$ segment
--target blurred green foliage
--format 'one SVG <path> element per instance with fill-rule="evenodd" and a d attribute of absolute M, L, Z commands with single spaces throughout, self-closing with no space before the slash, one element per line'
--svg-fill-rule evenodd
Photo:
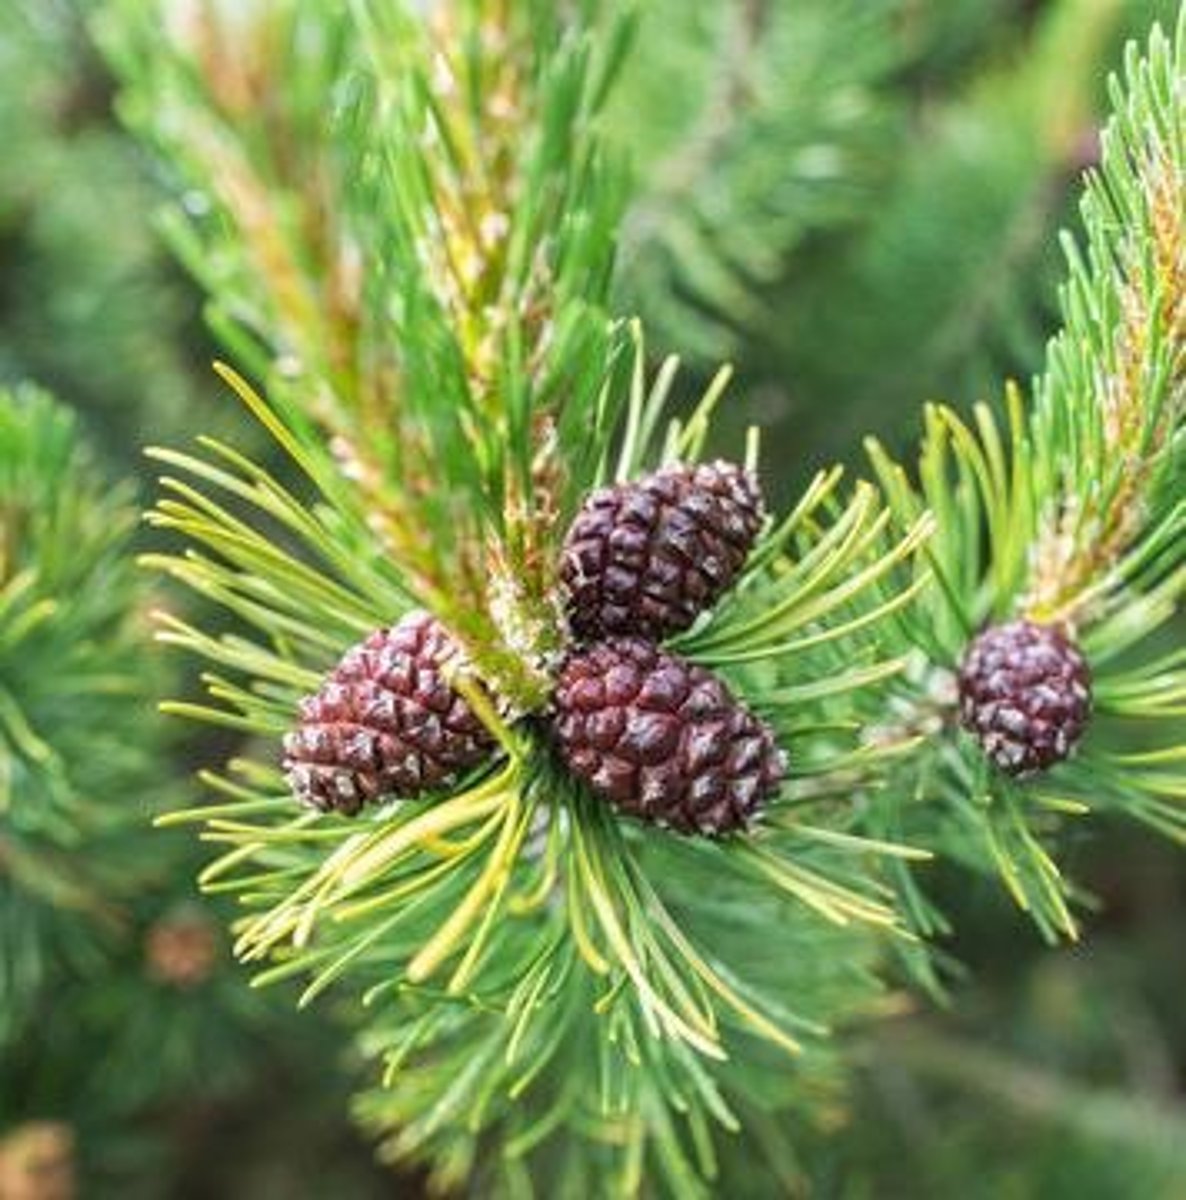
<path fill-rule="evenodd" d="M 0 142 L 5 148 L 5 167 L 0 173 L 0 383 L 32 379 L 65 397 L 81 412 L 90 436 L 126 467 L 138 465 L 143 438 L 192 429 L 195 414 L 218 420 L 203 398 L 210 345 L 200 322 L 198 301 L 156 237 L 152 215 L 160 196 L 141 155 L 112 119 L 112 85 L 85 31 L 90 3 L 67 0 L 16 0 L 0 5 Z"/>

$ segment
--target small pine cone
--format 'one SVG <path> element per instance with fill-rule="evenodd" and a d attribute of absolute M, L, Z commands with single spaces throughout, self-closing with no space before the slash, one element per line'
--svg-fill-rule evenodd
<path fill-rule="evenodd" d="M 958 687 L 961 722 L 1000 770 L 1012 776 L 1025 776 L 1048 768 L 1069 757 L 1083 733 L 1091 710 L 1091 684 L 1088 663 L 1074 644 L 1058 629 L 1023 619 L 985 628 L 968 646 L 958 673 Z"/>
<path fill-rule="evenodd" d="M 15 1126 L 0 1139 L 0 1199 L 5 1200 L 74 1200 L 79 1194 L 77 1162 L 77 1137 L 72 1127 L 60 1121 L 34 1119 Z"/>
<path fill-rule="evenodd" d="M 205 982 L 216 969 L 221 946 L 218 931 L 211 920 L 198 911 L 165 915 L 150 926 L 145 937 L 145 958 L 148 974 L 158 982 L 181 989 L 195 988 Z"/>
<path fill-rule="evenodd" d="M 412 612 L 390 629 L 379 630 L 348 651 L 317 693 L 301 701 L 299 724 L 284 738 L 284 771 L 296 796 L 311 807 L 354 815 L 364 804 L 385 795 L 410 797 L 444 784 L 489 756 L 494 742 L 466 700 L 445 680 L 444 667 L 459 654 L 456 643 L 435 618 L 423 612 Z"/>
<path fill-rule="evenodd" d="M 686 629 L 726 591 L 741 570 L 761 526 L 764 508 L 754 475 L 733 464 L 720 462 L 667 468 L 631 483 L 599 489 L 587 498 L 568 533 L 561 568 L 572 632 L 578 639 L 592 640 L 611 635 L 626 635 L 658 640 Z"/>
<path fill-rule="evenodd" d="M 715 676 L 640 639 L 620 637 L 571 654 L 561 670 L 554 702 L 554 731 L 560 754 L 572 772 L 622 812 L 683 832 L 714 836 L 743 828 L 777 789 L 784 773 L 784 759 L 768 726 L 743 706 Z"/>

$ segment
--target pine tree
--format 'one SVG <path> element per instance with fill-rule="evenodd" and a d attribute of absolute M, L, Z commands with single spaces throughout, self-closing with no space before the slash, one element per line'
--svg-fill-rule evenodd
<path fill-rule="evenodd" d="M 227 366 L 219 374 L 289 459 L 274 469 L 211 437 L 193 452 L 153 451 L 169 473 L 152 521 L 190 546 L 149 561 L 229 611 L 233 633 L 170 616 L 163 636 L 209 661 L 208 701 L 171 708 L 256 737 L 254 748 L 206 777 L 216 802 L 172 815 L 226 849 L 202 880 L 240 903 L 236 950 L 265 980 L 301 979 L 305 1004 L 332 988 L 353 1009 L 361 1045 L 384 1066 L 382 1084 L 360 1097 L 359 1114 L 390 1156 L 428 1164 L 437 1185 L 490 1193 L 631 1194 L 786 1193 L 841 1095 L 844 1062 L 830 1031 L 877 1014 L 898 957 L 926 987 L 940 983 L 925 942 L 945 921 L 915 880 L 912 863 L 935 855 L 996 872 L 1047 935 L 1076 933 L 1069 894 L 1053 859 L 1064 819 L 1093 806 L 1120 811 L 1179 837 L 1181 654 L 1139 656 L 1176 609 L 1181 589 L 1183 25 L 1130 56 L 1084 207 L 1088 252 L 1071 250 L 1064 320 L 1029 408 L 1010 390 L 1003 438 L 988 407 L 970 428 L 946 410 L 930 410 L 917 485 L 873 445 L 879 489 L 822 471 L 786 513 L 772 516 L 724 597 L 664 643 L 663 689 L 711 674 L 756 715 L 787 759 L 786 778 L 751 829 L 716 840 L 628 818 L 598 796 L 636 787 L 646 759 L 570 772 L 556 753 L 555 679 L 576 656 L 561 574 L 566 529 L 594 488 L 630 486 L 655 469 L 701 462 L 728 373 L 717 375 L 689 415 L 667 419 L 677 364 L 650 367 L 640 326 L 612 319 L 610 278 L 626 193 L 605 131 L 630 26 L 612 2 L 559 10 L 547 3 L 440 5 L 429 14 L 368 2 L 342 12 L 309 0 L 172 10 L 173 22 L 130 2 L 112 5 L 104 40 L 126 81 L 125 112 L 183 175 L 190 216 L 173 220 L 174 240 L 212 295 L 215 327 L 267 398 Z M 303 813 L 281 769 L 281 740 L 310 715 L 301 698 L 320 695 L 343 731 L 301 745 L 352 771 L 379 760 L 381 721 L 344 689 L 413 609 L 427 609 L 456 645 L 437 688 L 481 719 L 493 750 L 426 795 L 409 787 Z M 1062 682 L 1089 680 L 1092 714 L 1013 779 L 959 723 L 959 669 L 975 637 L 1017 618 L 1056 632 L 1078 656 Z M 429 711 L 414 659 L 368 664 L 365 676 Z M 625 712 L 606 681 L 588 712 L 617 707 L 603 753 L 626 733 L 649 755 L 636 711 Z M 1139 721 L 1155 750 L 1110 741 L 1111 719 Z M 1047 712 L 1020 705 L 1021 737 L 1047 737 Z M 759 435 L 736 457 L 763 478 Z"/>

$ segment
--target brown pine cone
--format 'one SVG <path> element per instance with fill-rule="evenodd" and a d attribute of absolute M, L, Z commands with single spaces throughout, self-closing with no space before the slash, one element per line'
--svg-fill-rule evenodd
<path fill-rule="evenodd" d="M 1055 628 L 1020 619 L 985 629 L 969 645 L 957 675 L 961 721 L 999 770 L 1016 777 L 1044 770 L 1069 757 L 1084 732 L 1091 710 L 1090 670 L 1084 656 L 1066 636 Z"/>
<path fill-rule="evenodd" d="M 769 727 L 734 698 L 722 681 L 705 669 L 682 660 L 640 639 L 619 637 L 571 654 L 561 670 L 554 702 L 553 732 L 562 758 L 573 773 L 622 812 L 683 832 L 713 836 L 744 828 L 778 788 L 784 773 L 784 758 Z"/>
<path fill-rule="evenodd" d="M 763 505 L 754 475 L 735 465 L 720 461 L 706 464 L 670 467 L 631 483 L 599 489 L 586 499 L 567 536 L 561 570 L 571 629 L 579 640 L 593 640 L 612 635 L 629 635 L 657 641 L 687 628 L 729 588 L 742 568 L 763 522 Z"/>
<path fill-rule="evenodd" d="M 424 612 L 411 612 L 392 628 L 377 631 L 345 654 L 317 693 L 301 701 L 298 726 L 284 738 L 284 771 L 296 797 L 312 807 L 354 815 L 365 804 L 386 795 L 410 798 L 449 782 L 458 774 L 481 763 L 493 751 L 493 740 L 464 697 L 448 684 L 444 669 L 458 654 L 457 644 L 437 620 Z"/>

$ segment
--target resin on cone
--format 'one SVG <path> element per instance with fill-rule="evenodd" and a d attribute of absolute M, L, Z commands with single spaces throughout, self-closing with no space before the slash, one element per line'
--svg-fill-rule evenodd
<path fill-rule="evenodd" d="M 615 634 L 658 640 L 686 629 L 728 589 L 742 568 L 762 524 L 763 506 L 754 475 L 733 464 L 719 462 L 666 468 L 634 482 L 600 489 L 587 498 L 567 535 L 561 569 L 571 629 L 579 640 L 593 640 Z"/>
<path fill-rule="evenodd" d="M 458 774 L 481 763 L 491 753 L 494 742 L 464 697 L 449 684 L 446 668 L 459 657 L 458 645 L 439 623 L 426 612 L 412 612 L 392 628 L 377 631 L 348 651 L 317 693 L 302 700 L 298 725 L 284 740 L 284 771 L 296 797 L 313 807 L 353 815 L 365 804 L 387 796 L 409 798 L 451 782 Z"/>
<path fill-rule="evenodd" d="M 1001 771 L 1013 776 L 1024 776 L 1047 769 L 1069 757 L 1084 732 L 1091 710 L 1091 687 L 1089 666 L 1079 649 L 1058 628 L 1021 619 L 987 628 L 974 639 L 966 651 L 957 676 L 961 724 L 975 737 L 986 754 Z"/>
<path fill-rule="evenodd" d="M 683 832 L 712 836 L 743 829 L 776 792 L 784 773 L 784 758 L 769 727 L 734 698 L 722 681 L 705 669 L 682 660 L 641 639 L 611 639 L 570 655 L 561 670 L 554 702 L 554 731 L 560 753 L 570 770 L 621 812 Z"/>

